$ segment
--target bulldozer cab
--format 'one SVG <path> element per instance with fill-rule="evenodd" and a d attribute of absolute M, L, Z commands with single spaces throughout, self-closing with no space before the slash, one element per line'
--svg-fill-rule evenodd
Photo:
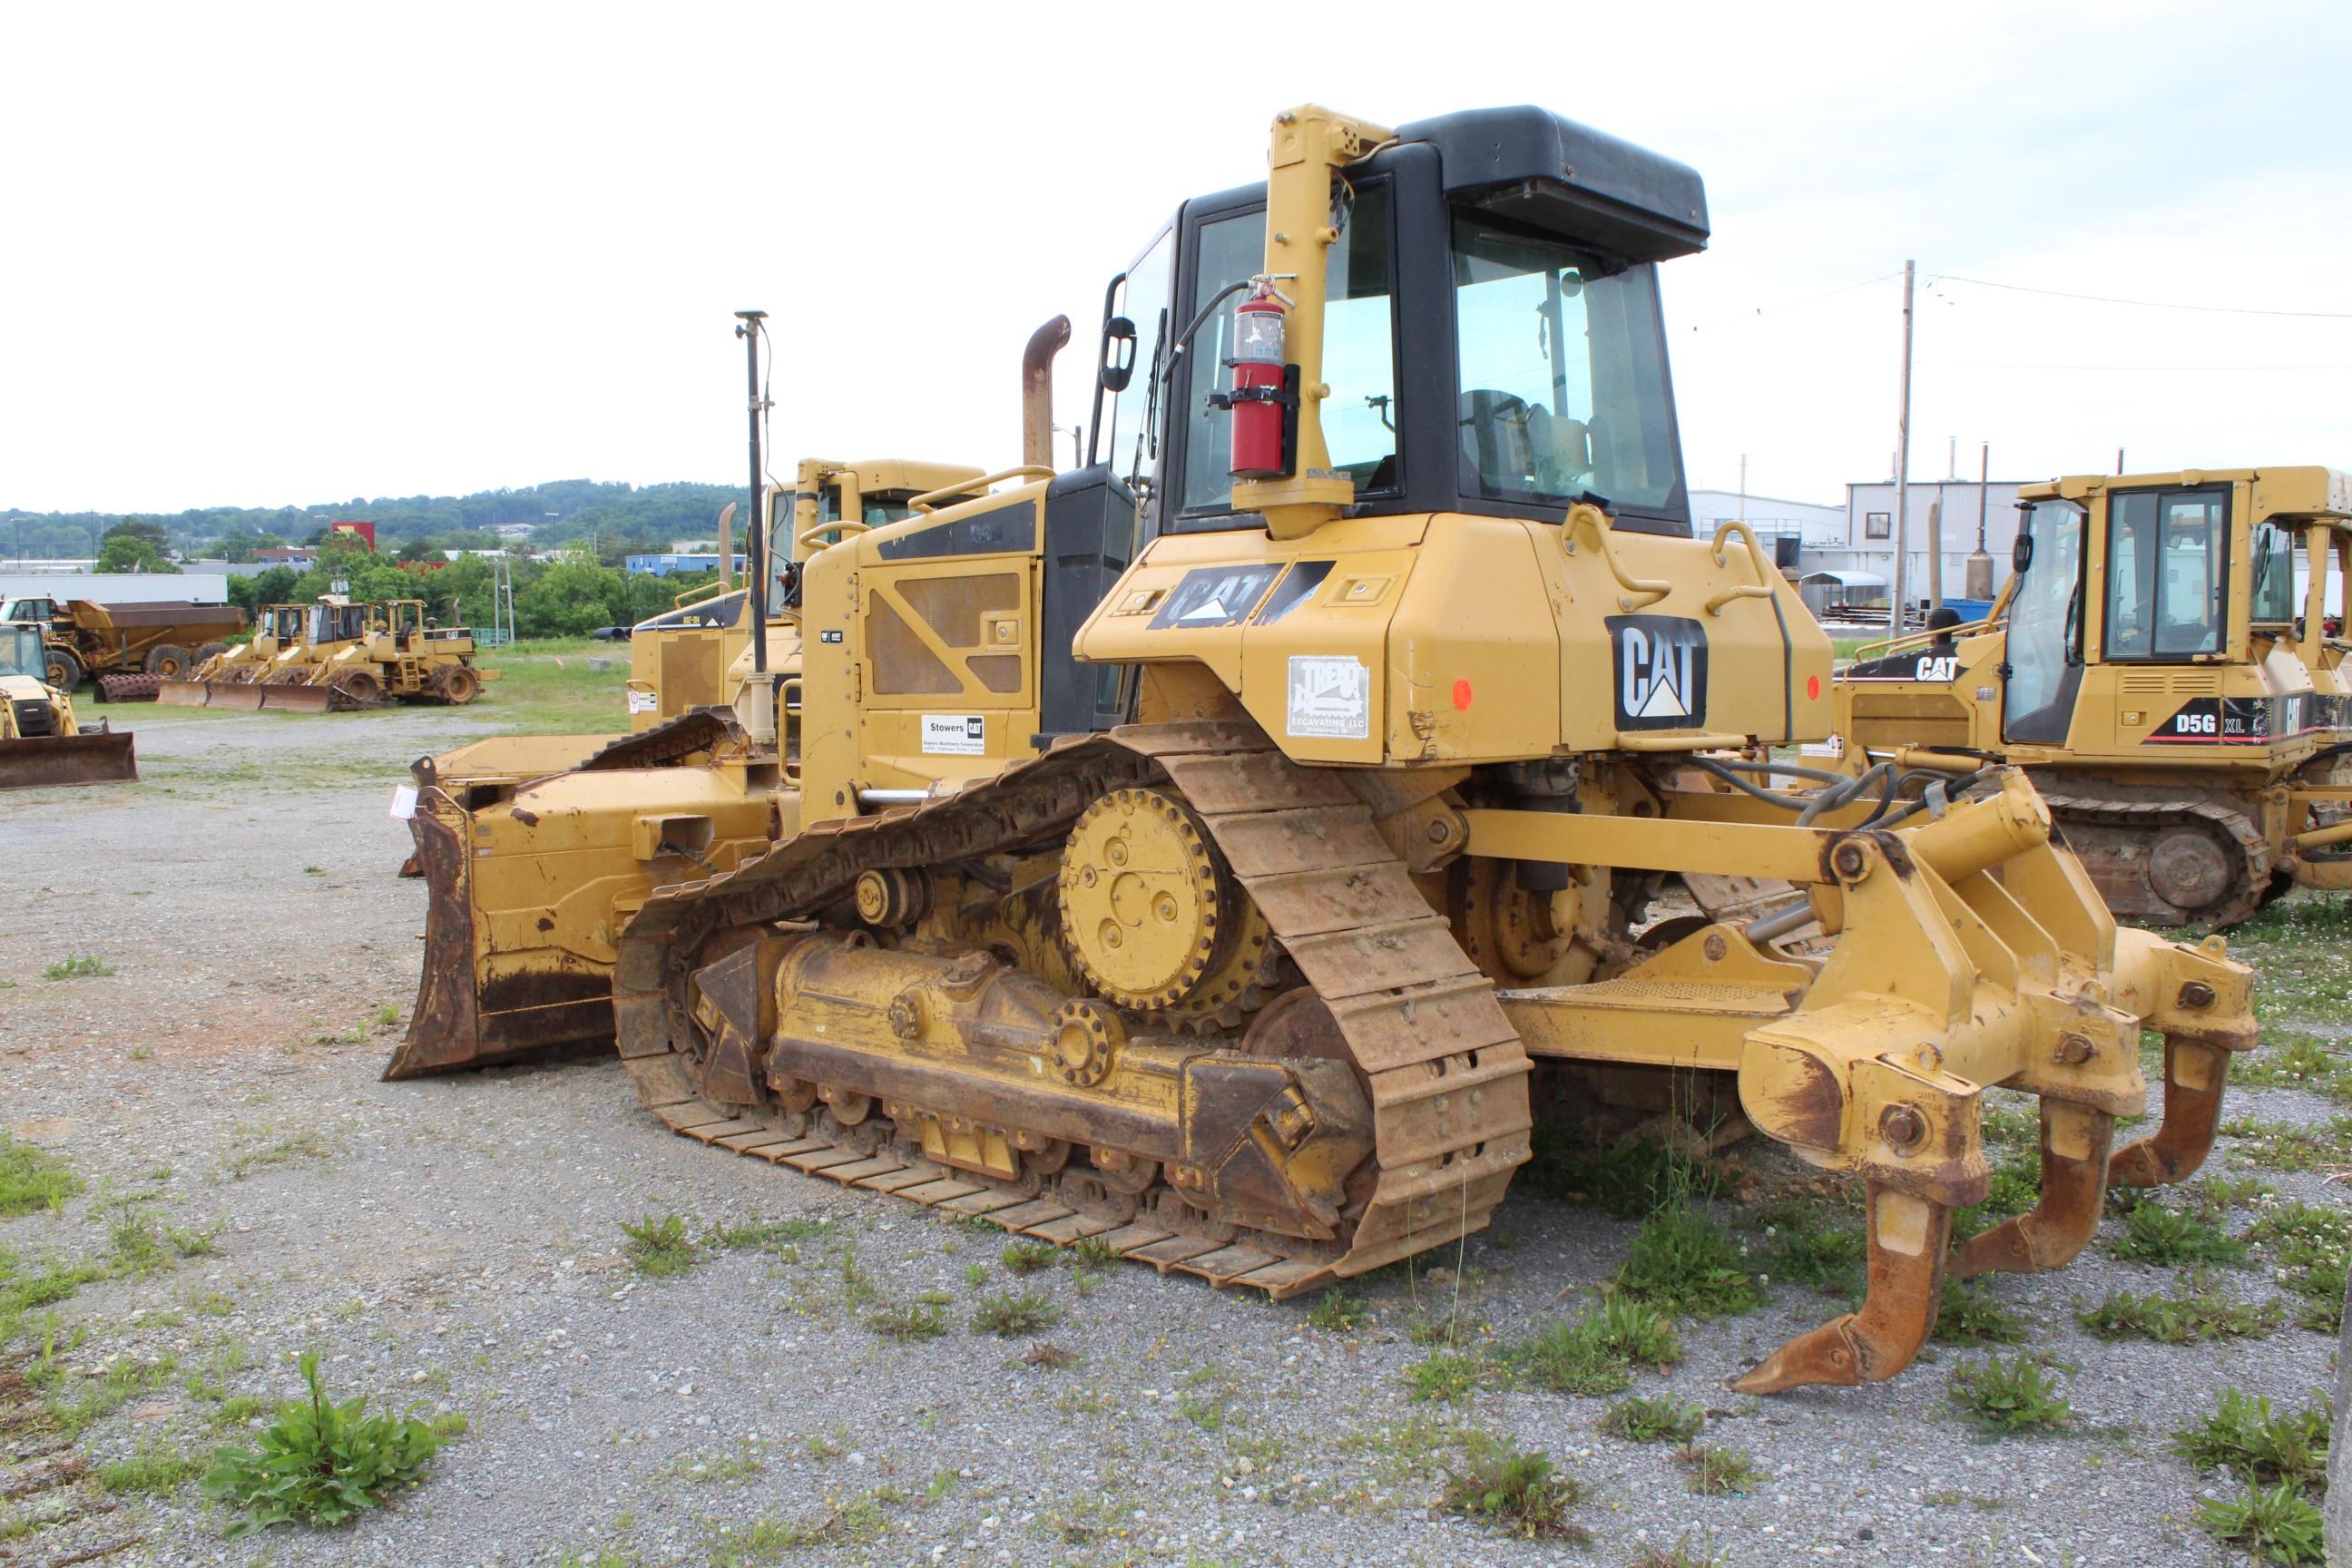
<path fill-rule="evenodd" d="M 2347 548 L 2352 548 L 2352 479 L 2324 468 L 2064 479 L 2022 491 L 2021 527 L 2006 602 L 2007 689 L 2000 730 L 2003 743 L 2098 751 L 2135 745 L 2286 747 L 2347 724 L 2337 670 L 2345 647 L 2328 635 L 2331 614 L 2340 618 Z"/>
<path fill-rule="evenodd" d="M 305 606 L 294 604 L 280 604 L 264 606 L 257 615 L 252 647 L 255 657 L 268 659 L 281 648 L 300 641 L 302 636 Z"/>

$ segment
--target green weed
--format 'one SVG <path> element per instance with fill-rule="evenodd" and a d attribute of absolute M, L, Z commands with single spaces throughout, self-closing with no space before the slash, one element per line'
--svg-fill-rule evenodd
<path fill-rule="evenodd" d="M 1060 1314 L 1042 1291 L 1000 1293 L 982 1300 L 972 1319 L 974 1329 L 1003 1338 L 1012 1338 L 1043 1331 L 1059 1321 Z"/>
<path fill-rule="evenodd" d="M 1000 1260 L 1006 1268 L 1016 1275 L 1026 1275 L 1051 1268 L 1056 1260 L 1060 1249 L 1052 1243 L 1034 1239 L 1024 1239 L 1009 1243 L 1000 1255 Z"/>
<path fill-rule="evenodd" d="M 330 1526 L 344 1522 L 364 1509 L 379 1506 L 396 1488 L 415 1485 L 443 1441 L 433 1426 L 410 1416 L 367 1413 L 364 1394 L 333 1405 L 324 1397 L 316 1352 L 305 1352 L 299 1360 L 309 1397 L 283 1403 L 252 1447 L 218 1449 L 202 1482 L 205 1497 L 240 1512 L 227 1532 L 233 1537 L 295 1521 Z"/>
<path fill-rule="evenodd" d="M 2297 1326 L 2333 1335 L 2341 1330 L 2348 1260 L 2352 1260 L 2352 1211 L 2296 1202 L 2276 1206 L 2247 1230 L 2247 1238 L 2260 1247 L 2273 1267 L 2273 1279 L 2298 1300 Z"/>
<path fill-rule="evenodd" d="M 98 1473 L 100 1485 L 109 1492 L 168 1496 L 202 1473 L 206 1467 L 201 1458 L 159 1445 L 143 1446 L 132 1457 L 103 1465 Z"/>
<path fill-rule="evenodd" d="M 937 1304 L 919 1302 L 912 1305 L 887 1307 L 870 1314 L 866 1321 L 867 1327 L 877 1334 L 904 1342 L 924 1341 L 940 1336 L 948 1331 L 945 1319 Z"/>
<path fill-rule="evenodd" d="M 1601 1432 L 1634 1442 L 1670 1441 L 1685 1446 L 1692 1445 L 1706 1423 L 1704 1408 L 1666 1396 L 1633 1396 L 1610 1406 L 1599 1425 Z"/>
<path fill-rule="evenodd" d="M 1486 1373 L 1480 1358 L 1457 1352 L 1439 1351 L 1405 1369 L 1410 1398 L 1416 1402 L 1460 1403 L 1468 1399 L 1477 1389 Z"/>
<path fill-rule="evenodd" d="M 2130 1205 L 2122 1233 L 2110 1243 L 2109 1250 L 2117 1258 L 2166 1266 L 2191 1263 L 2231 1265 L 2243 1262 L 2248 1251 L 2243 1242 L 2228 1235 L 2213 1219 L 2195 1211 L 2170 1208 L 2154 1199 L 2142 1199 Z"/>
<path fill-rule="evenodd" d="M 1743 1450 L 1711 1445 L 1691 1445 L 1682 1449 L 1675 1457 L 1689 1468 L 1688 1485 L 1691 1491 L 1706 1496 L 1745 1495 L 1769 1478 L 1758 1470 L 1750 1456 Z"/>
<path fill-rule="evenodd" d="M 51 982 L 87 977 L 108 977 L 117 973 L 111 964 L 96 955 L 74 954 L 64 960 L 48 963 L 44 969 L 43 978 Z"/>
<path fill-rule="evenodd" d="M 1368 1325 L 1371 1319 L 1370 1304 L 1360 1298 L 1349 1296 L 1341 1289 L 1335 1288 L 1326 1291 L 1321 1300 L 1306 1316 L 1308 1325 L 1321 1331 L 1339 1334 L 1351 1334 L 1359 1331 Z"/>
<path fill-rule="evenodd" d="M 1632 1139 L 1599 1144 L 1540 1121 L 1533 1135 L 1530 1161 L 1517 1178 L 1539 1195 L 1595 1209 L 1619 1218 L 1634 1218 L 1681 1201 L 1727 1197 L 1733 1178 L 1726 1169 L 1651 1140 Z"/>
<path fill-rule="evenodd" d="M 1938 1342 L 1959 1344 L 2018 1344 L 2026 1337 L 2026 1324 L 1999 1301 L 1984 1280 L 1961 1280 L 1947 1278 L 1933 1336 Z"/>
<path fill-rule="evenodd" d="M 620 1222 L 626 1239 L 625 1249 L 637 1274 L 648 1277 L 670 1277 L 685 1273 L 697 1263 L 699 1249 L 687 1233 L 684 1221 L 674 1213 L 658 1219 L 649 1215 L 635 1222 Z"/>
<path fill-rule="evenodd" d="M 1530 1384 L 1553 1392 L 1591 1395 L 1616 1393 L 1631 1386 L 1637 1366 L 1663 1370 L 1683 1359 L 1678 1335 L 1671 1321 L 1655 1309 L 1622 1295 L 1612 1297 L 1574 1321 L 1558 1322 L 1508 1353 L 1509 1361 Z"/>
<path fill-rule="evenodd" d="M 2232 1388 L 2222 1391 L 2216 1413 L 2172 1435 L 2172 1447 L 2195 1468 L 2205 1471 L 2226 1466 L 2244 1479 L 2260 1486 L 2285 1481 L 2317 1493 L 2325 1484 L 2330 1415 L 2325 1400 L 2292 1415 L 2274 1415 L 2267 1398 L 2250 1397 Z"/>
<path fill-rule="evenodd" d="M 2058 1431 L 2071 1423 L 2072 1410 L 2055 1376 L 2032 1356 L 2021 1354 L 2007 1360 L 1996 1355 L 1956 1368 L 1950 1377 L 1949 1391 L 1952 1403 L 1979 1425 L 1990 1430 L 2011 1433 Z"/>
<path fill-rule="evenodd" d="M 2352 1116 L 2338 1116 L 2321 1126 L 2304 1127 L 2240 1116 L 2220 1127 L 2221 1133 L 2245 1141 L 2241 1152 L 2263 1165 L 2285 1172 L 2308 1172 L 2340 1168 L 2352 1163 Z"/>
<path fill-rule="evenodd" d="M 2266 1489 L 2252 1489 L 2236 1500 L 2202 1500 L 2199 1509 L 2199 1523 L 2216 1538 L 2241 1547 L 2259 1562 L 2291 1568 L 2315 1567 L 2325 1562 L 2323 1517 L 2318 1507 L 2286 1483 Z"/>
<path fill-rule="evenodd" d="M 1504 1533 L 1525 1539 L 1547 1539 L 1581 1542 L 1591 1534 L 1571 1521 L 1568 1514 L 1582 1500 L 1582 1489 L 1573 1479 L 1559 1473 L 1548 1455 L 1475 1433 L 1467 1443 L 1463 1463 L 1448 1472 L 1439 1507 Z"/>
<path fill-rule="evenodd" d="M 1621 1291 L 1674 1314 L 1707 1318 L 1734 1315 L 1754 1310 L 1762 1300 L 1756 1281 L 1742 1266 L 1733 1242 L 1715 1222 L 1696 1209 L 1675 1205 L 1653 1214 L 1635 1235 L 1616 1280 Z"/>
<path fill-rule="evenodd" d="M 2106 1340 L 2139 1337 L 2168 1344 L 2182 1344 L 2212 1340 L 2266 1336 L 2279 1326 L 2284 1315 L 2275 1301 L 2251 1304 L 2236 1301 L 2210 1288 L 2193 1288 L 2170 1297 L 2125 1291 L 2112 1293 L 2095 1309 L 2076 1313 L 2078 1321 L 2095 1337 Z"/>
<path fill-rule="evenodd" d="M 82 1190 L 82 1183 L 61 1160 L 33 1145 L 17 1142 L 0 1132 L 0 1219 L 13 1218 L 43 1210 L 60 1211 L 68 1199 Z"/>

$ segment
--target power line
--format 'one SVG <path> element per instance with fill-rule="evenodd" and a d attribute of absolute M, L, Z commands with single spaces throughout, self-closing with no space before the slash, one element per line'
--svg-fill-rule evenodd
<path fill-rule="evenodd" d="M 2352 312 L 2290 310 L 2136 300 L 2095 295 L 1980 279 L 1949 274 L 1940 274 L 1930 279 L 1930 285 L 1949 281 L 2002 290 L 2077 300 L 2132 307 L 2196 312 L 2302 319 L 2352 320 Z"/>

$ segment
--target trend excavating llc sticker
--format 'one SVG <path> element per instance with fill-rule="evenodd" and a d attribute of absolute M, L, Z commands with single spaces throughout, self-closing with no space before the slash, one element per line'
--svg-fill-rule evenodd
<path fill-rule="evenodd" d="M 1291 656 L 1288 661 L 1286 729 L 1293 737 L 1364 740 L 1370 737 L 1370 668 L 1352 656 Z"/>
<path fill-rule="evenodd" d="M 931 754 L 985 755 L 985 722 L 982 715 L 943 715 L 928 713 L 921 716 L 920 745 L 922 752 Z"/>
<path fill-rule="evenodd" d="M 1704 629 L 1697 621 L 1687 617 L 1635 615 L 1605 618 L 1613 650 L 1615 723 L 1620 730 L 1657 730 L 1703 727 L 1706 721 L 1708 647 Z"/>

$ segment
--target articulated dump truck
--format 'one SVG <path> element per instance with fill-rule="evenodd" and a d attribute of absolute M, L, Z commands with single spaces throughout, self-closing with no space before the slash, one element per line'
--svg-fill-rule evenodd
<path fill-rule="evenodd" d="M 1737 1381 L 1751 1394 L 1893 1376 L 1929 1333 L 1945 1276 L 2059 1267 L 2086 1244 L 2108 1186 L 2179 1181 L 2209 1152 L 2231 1055 L 2254 1043 L 2247 969 L 2203 946 L 2117 929 L 2024 774 L 1989 766 L 1927 797 L 1824 802 L 1783 791 L 1774 751 L 1830 733 L 1831 646 L 1744 525 L 1693 535 L 1675 435 L 1655 271 L 1707 237 L 1702 184 L 1689 169 L 1532 108 L 1470 111 L 1388 129 L 1308 106 L 1276 116 L 1265 183 L 1186 202 L 1109 287 L 1088 467 L 1052 467 L 1047 368 L 1067 321 L 1041 330 L 1024 362 L 1024 464 L 942 485 L 881 522 L 803 475 L 778 644 L 727 708 L 684 712 L 551 777 L 473 781 L 420 763 L 412 831 L 430 889 L 425 977 L 394 1078 L 611 1042 L 652 1114 L 703 1144 L 1069 1244 L 1085 1237 L 1151 1265 L 1287 1298 L 1445 1244 L 1484 1226 L 1528 1155 L 1535 1063 L 1726 1085 L 1754 1131 L 1865 1189 L 1869 1289 L 1861 1309 L 1793 1340 Z M 1987 1191 L 1979 1100 L 1996 1084 L 2041 1097 L 2042 1193 L 2035 1209 L 1952 1249 L 1950 1215 Z M 2152 1137 L 2115 1148 L 2115 1119 L 2143 1110 L 2142 1029 L 2165 1036 L 2164 1117 Z M 1782 891 L 1760 911 L 1712 897 L 1732 880 Z M 1651 901 L 1687 889 L 1703 914 L 1651 923 Z M 770 645 L 762 582 L 750 643 Z"/>

